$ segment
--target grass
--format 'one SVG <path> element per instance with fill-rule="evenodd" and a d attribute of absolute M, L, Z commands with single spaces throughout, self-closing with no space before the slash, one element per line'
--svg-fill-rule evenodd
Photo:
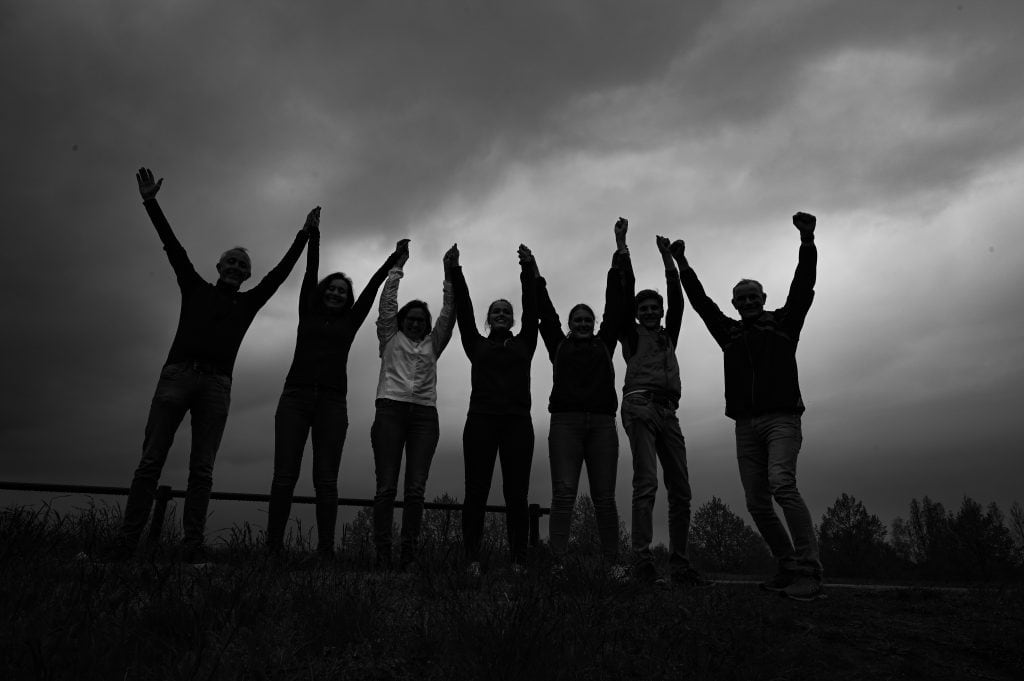
<path fill-rule="evenodd" d="M 916 589 L 888 592 L 830 591 L 828 599 L 812 603 L 791 603 L 746 585 L 721 585 L 704 590 L 667 589 L 618 584 L 608 580 L 598 564 L 585 557 L 570 563 L 563 579 L 549 576 L 541 549 L 525 577 L 509 574 L 496 551 L 489 570 L 480 580 L 468 577 L 450 550 L 434 547 L 415 574 L 376 573 L 366 568 L 366 556 L 343 553 L 336 564 L 311 563 L 302 549 L 275 560 L 261 551 L 258 535 L 245 525 L 214 547 L 215 565 L 200 571 L 153 550 L 133 562 L 109 564 L 73 559 L 78 552 L 93 550 L 111 539 L 117 520 L 116 509 L 91 507 L 66 515 L 18 507 L 0 511 L 0 679 L 46 679 L 610 679 L 1020 679 L 1024 670 L 1020 641 L 1024 639 L 1024 597 L 1018 589 L 986 589 L 958 595 Z M 305 549 L 303 534 L 293 537 Z"/>

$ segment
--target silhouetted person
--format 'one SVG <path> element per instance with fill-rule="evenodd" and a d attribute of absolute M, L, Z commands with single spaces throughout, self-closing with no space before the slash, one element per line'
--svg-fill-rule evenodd
<path fill-rule="evenodd" d="M 338 476 L 348 425 L 347 398 L 347 361 L 354 337 L 371 310 L 375 297 L 389 270 L 399 259 L 407 240 L 399 241 L 394 251 L 371 277 L 358 299 L 354 298 L 351 280 L 342 272 L 331 273 L 317 283 L 319 260 L 319 229 L 311 232 L 305 273 L 299 294 L 299 317 L 293 361 L 286 378 L 275 416 L 274 468 L 265 542 L 272 553 L 281 549 L 306 443 L 311 434 L 313 460 L 312 471 L 316 502 L 317 551 L 320 558 L 333 558 L 338 504 Z"/>
<path fill-rule="evenodd" d="M 685 256 L 685 243 L 677 240 L 671 247 L 681 272 L 681 280 L 690 302 L 724 352 L 725 414 L 734 419 L 739 469 L 746 497 L 747 508 L 778 563 L 778 573 L 760 586 L 799 599 L 813 599 L 821 592 L 822 570 L 812 519 L 796 485 L 796 463 L 802 440 L 801 421 L 804 405 L 799 388 L 796 353 L 800 332 L 814 296 L 817 254 L 813 236 L 816 220 L 812 214 L 796 213 L 792 219 L 801 236 L 798 264 L 784 307 L 771 311 L 764 310 L 766 295 L 760 282 L 743 278 L 733 289 L 732 304 L 742 318 L 738 321 L 725 316 L 705 292 Z M 782 508 L 789 534 L 773 508 L 772 499 Z"/>
<path fill-rule="evenodd" d="M 240 292 L 239 287 L 252 275 L 249 254 L 242 248 L 233 248 L 223 253 L 216 267 L 219 277 L 215 284 L 208 283 L 196 271 L 155 199 L 163 180 L 155 181 L 151 170 L 141 167 L 136 177 L 144 205 L 163 244 L 181 291 L 181 309 L 176 334 L 160 375 L 146 426 L 142 457 L 131 484 L 116 552 L 124 558 L 134 549 L 147 522 L 158 481 L 174 436 L 187 411 L 191 412 L 192 438 L 187 489 L 182 518 L 184 534 L 183 557 L 188 562 L 201 562 L 205 526 L 214 462 L 228 415 L 233 367 L 239 347 L 255 315 L 285 280 L 297 260 L 315 224 L 318 208 L 311 212 L 281 262 L 250 291 Z"/>
<path fill-rule="evenodd" d="M 618 435 L 616 424 L 618 405 L 613 358 L 624 316 L 623 309 L 632 307 L 632 300 L 624 301 L 620 260 L 617 253 L 607 274 L 604 307 L 599 331 L 595 334 L 595 314 L 590 306 L 580 303 L 571 308 L 568 317 L 568 335 L 563 329 L 542 277 L 538 279 L 539 328 L 553 366 L 553 382 L 548 408 L 551 415 L 549 435 L 549 454 L 552 482 L 550 545 L 556 572 L 561 570 L 568 551 L 570 530 L 582 467 L 586 464 L 603 558 L 612 578 L 621 579 L 626 573 L 619 563 L 619 518 L 615 496 L 618 455 Z"/>
<path fill-rule="evenodd" d="M 623 389 L 622 422 L 631 446 L 633 461 L 632 527 L 633 575 L 637 581 L 653 581 L 656 577 L 651 544 L 653 537 L 653 510 L 658 483 L 657 462 L 661 462 L 668 499 L 670 581 L 685 586 L 706 586 L 710 583 L 690 565 L 687 550 L 691 513 L 691 493 L 688 476 L 685 442 L 676 413 L 681 393 L 680 371 L 675 352 L 682 321 L 683 299 L 678 273 L 669 251 L 669 240 L 662 236 L 656 236 L 656 244 L 664 263 L 668 302 L 667 313 L 661 295 L 648 288 L 634 295 L 635 279 L 626 242 L 628 223 L 621 219 L 616 225 L 616 239 L 623 270 L 626 295 L 635 300 L 635 309 L 628 306 L 622 336 L 622 350 L 627 366 Z"/>
<path fill-rule="evenodd" d="M 406 569 L 414 561 L 423 513 L 425 488 L 431 464 L 439 439 L 439 423 L 436 405 L 437 362 L 451 338 L 455 320 L 454 291 L 449 272 L 455 260 L 456 249 L 454 245 L 444 256 L 443 304 L 435 327 L 432 323 L 430 310 L 423 300 L 412 300 L 399 308 L 397 300 L 398 291 L 409 252 L 407 246 L 390 271 L 380 297 L 377 331 L 381 364 L 375 402 L 375 417 L 371 430 L 371 442 L 374 454 L 376 489 L 374 501 L 374 532 L 378 567 L 387 568 L 391 566 L 393 511 L 404 450 L 405 456 L 405 472 L 399 568 Z"/>
<path fill-rule="evenodd" d="M 470 575 L 480 575 L 480 554 L 486 506 L 496 457 L 500 457 L 505 504 L 507 508 L 506 525 L 514 572 L 522 571 L 526 559 L 529 529 L 528 491 L 534 446 L 534 432 L 531 415 L 530 368 L 537 340 L 536 272 L 532 255 L 527 247 L 519 245 L 523 306 L 522 322 L 520 334 L 513 334 L 514 317 L 511 303 L 503 298 L 490 303 L 486 317 L 487 337 L 476 330 L 471 297 L 456 253 L 451 273 L 455 287 L 457 318 L 463 348 L 471 364 L 471 388 L 469 408 L 463 435 L 466 489 L 462 525 L 464 546 Z"/>

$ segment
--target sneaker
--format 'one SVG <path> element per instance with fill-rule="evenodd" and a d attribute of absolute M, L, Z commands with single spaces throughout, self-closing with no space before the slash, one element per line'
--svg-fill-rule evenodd
<path fill-rule="evenodd" d="M 479 578 L 481 575 L 481 565 L 479 561 L 473 561 L 468 564 L 466 570 L 466 574 L 470 577 L 475 578 Z"/>
<path fill-rule="evenodd" d="M 204 545 L 193 545 L 191 546 L 183 546 L 181 556 L 182 562 L 189 564 L 195 567 L 207 567 L 212 561 Z"/>
<path fill-rule="evenodd" d="M 561 578 L 565 577 L 565 564 L 559 560 L 552 563 L 550 569 L 550 573 L 552 577 L 557 578 Z"/>
<path fill-rule="evenodd" d="M 631 572 L 631 581 L 638 583 L 652 584 L 656 582 L 657 578 L 657 573 L 653 563 L 645 562 L 633 566 Z"/>
<path fill-rule="evenodd" d="M 820 578 L 801 575 L 797 575 L 789 585 L 782 589 L 780 593 L 784 596 L 793 600 L 802 601 L 813 601 L 822 597 L 822 583 Z"/>
<path fill-rule="evenodd" d="M 759 588 L 766 591 L 776 593 L 781 592 L 792 583 L 797 578 L 798 574 L 788 570 L 779 570 L 772 578 L 760 583 Z"/>
<path fill-rule="evenodd" d="M 671 576 L 671 582 L 674 584 L 691 588 L 705 588 L 713 585 L 714 583 L 692 567 L 687 567 L 685 569 L 673 572 Z"/>
<path fill-rule="evenodd" d="M 515 562 L 511 564 L 511 573 L 516 576 L 521 576 L 526 574 L 527 570 L 526 566 L 521 563 Z"/>

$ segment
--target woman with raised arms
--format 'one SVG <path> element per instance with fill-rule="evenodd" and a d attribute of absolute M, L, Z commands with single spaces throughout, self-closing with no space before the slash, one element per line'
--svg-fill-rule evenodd
<path fill-rule="evenodd" d="M 500 458 L 504 498 L 507 509 L 506 524 L 514 572 L 522 572 L 526 558 L 529 528 L 528 491 L 534 446 L 534 431 L 531 417 L 530 368 L 537 341 L 536 279 L 537 273 L 532 254 L 525 245 L 518 248 L 523 305 L 522 324 L 519 334 L 513 334 L 514 314 L 512 303 L 502 298 L 489 304 L 486 318 L 487 336 L 481 335 L 475 326 L 472 302 L 455 248 L 451 272 L 455 289 L 457 318 L 462 344 L 471 365 L 471 387 L 470 402 L 463 437 L 466 488 L 462 524 L 464 546 L 469 575 L 479 575 L 481 544 L 485 513 L 496 458 Z"/>

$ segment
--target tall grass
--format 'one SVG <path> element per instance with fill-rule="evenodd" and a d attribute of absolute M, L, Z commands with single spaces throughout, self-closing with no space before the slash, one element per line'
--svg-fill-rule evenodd
<path fill-rule="evenodd" d="M 347 527 L 338 562 L 326 564 L 303 560 L 310 538 L 308 532 L 292 531 L 293 551 L 276 559 L 262 551 L 260 533 L 242 525 L 214 547 L 215 565 L 202 571 L 173 560 L 159 551 L 142 551 L 136 560 L 108 565 L 74 557 L 108 542 L 117 524 L 116 510 L 92 506 L 67 515 L 17 507 L 0 512 L 0 678 L 13 679 L 660 679 L 814 678 L 822 670 L 806 605 L 781 602 L 752 588 L 662 589 L 621 585 L 609 580 L 597 559 L 580 555 L 557 580 L 546 571 L 544 551 L 538 550 L 525 577 L 505 571 L 500 546 L 492 546 L 491 570 L 478 580 L 467 576 L 443 534 L 428 534 L 424 559 L 414 574 L 381 573 L 366 569 L 367 556 L 358 554 L 360 527 Z M 430 522 L 445 528 L 443 517 L 433 516 Z M 500 518 L 492 522 L 492 533 L 501 528 Z M 858 678 L 837 673 L 830 678 Z"/>

